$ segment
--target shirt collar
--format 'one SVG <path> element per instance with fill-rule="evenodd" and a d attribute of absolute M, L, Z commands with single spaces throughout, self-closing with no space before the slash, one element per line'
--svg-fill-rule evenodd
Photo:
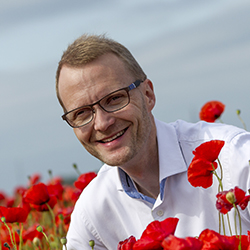
<path fill-rule="evenodd" d="M 156 119 L 155 120 L 156 127 L 157 133 L 157 137 L 159 160 L 159 168 L 160 166 L 159 177 L 160 188 L 161 200 L 164 193 L 164 189 L 166 178 L 172 175 L 187 171 L 187 166 L 183 157 L 182 151 L 178 140 L 178 136 L 174 126 L 170 124 L 167 124 Z M 117 186 L 118 190 L 124 190 L 130 197 L 135 198 L 141 198 L 150 202 L 150 203 L 154 203 L 154 199 L 143 195 L 138 192 L 133 182 L 129 176 L 122 170 L 118 166 L 118 171 L 117 171 L 120 181 Z"/>
<path fill-rule="evenodd" d="M 157 132 L 158 151 L 159 157 L 159 165 L 160 169 L 159 174 L 159 180 L 160 182 L 168 177 L 182 172 L 187 171 L 187 166 L 185 162 L 180 144 L 178 140 L 178 136 L 175 128 L 172 124 L 168 124 L 163 122 L 156 119 L 155 120 L 155 121 Z"/>

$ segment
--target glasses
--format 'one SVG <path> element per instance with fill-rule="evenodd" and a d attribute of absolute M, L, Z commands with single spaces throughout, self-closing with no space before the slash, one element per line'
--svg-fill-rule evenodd
<path fill-rule="evenodd" d="M 129 91 L 138 87 L 142 81 L 140 80 L 136 80 L 135 82 L 131 84 L 127 87 L 117 90 L 105 96 L 101 99 L 93 104 L 84 106 L 77 108 L 65 113 L 66 114 L 62 115 L 62 119 L 66 121 L 70 126 L 74 128 L 78 128 L 88 124 L 89 123 L 93 120 L 95 111 L 92 107 L 97 104 L 105 111 L 109 113 L 111 113 L 122 109 L 127 106 L 130 102 L 130 100 Z"/>

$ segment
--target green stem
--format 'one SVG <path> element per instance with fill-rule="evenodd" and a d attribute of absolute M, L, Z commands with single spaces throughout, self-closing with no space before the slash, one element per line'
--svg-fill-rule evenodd
<path fill-rule="evenodd" d="M 55 217 L 53 211 L 47 202 L 46 204 L 50 212 L 52 218 L 54 231 L 55 237 L 56 235 L 56 228 Z"/>
<path fill-rule="evenodd" d="M 223 169 L 220 161 L 218 157 L 217 160 L 219 164 L 221 175 L 220 181 L 221 180 L 222 182 L 223 176 Z M 222 189 L 222 191 L 223 191 L 223 190 Z"/>
<path fill-rule="evenodd" d="M 238 109 L 237 115 L 239 119 L 242 124 L 244 129 L 247 130 L 245 122 L 243 120 L 240 115 L 240 111 Z"/>
<path fill-rule="evenodd" d="M 221 222 L 222 218 L 221 220 L 222 215 L 219 211 L 218 213 L 219 217 L 219 234 L 221 234 Z"/>
<path fill-rule="evenodd" d="M 42 231 L 42 233 L 44 236 L 49 245 L 49 250 L 50 248 L 50 242 L 46 234 Z"/>
<path fill-rule="evenodd" d="M 23 223 L 21 223 L 20 232 L 19 238 L 20 240 L 19 246 L 19 250 L 22 250 L 23 242 L 22 234 L 23 230 Z"/>
<path fill-rule="evenodd" d="M 240 232 L 239 237 L 241 241 L 242 229 L 241 218 L 240 213 L 238 207 L 234 204 L 233 204 L 238 216 L 239 222 L 239 226 Z"/>
<path fill-rule="evenodd" d="M 229 217 L 229 214 L 227 212 L 227 219 L 230 233 L 231 237 L 232 235 L 232 231 Z"/>
<path fill-rule="evenodd" d="M 222 177 L 223 177 L 221 164 L 219 160 L 220 159 L 217 159 L 219 163 L 221 172 L 221 177 L 219 177 L 216 171 L 213 163 L 211 163 L 213 168 L 213 173 L 216 177 L 218 181 L 219 185 L 218 186 L 218 192 L 223 191 Z M 223 215 L 219 213 L 219 233 L 221 233 L 221 224 L 222 224 L 224 236 L 226 234 L 225 229 L 225 224 Z M 230 228 L 230 222 L 228 217 L 228 222 Z"/>
<path fill-rule="evenodd" d="M 219 183 L 218 191 L 221 192 L 219 191 L 223 191 L 222 177 L 222 173 L 221 176 L 221 178 L 219 177 L 216 171 L 213 163 L 211 163 L 213 168 L 213 173 L 216 177 Z"/>
<path fill-rule="evenodd" d="M 10 228 L 12 228 L 13 240 L 16 247 L 16 243 L 15 232 L 13 228 L 13 226 Z"/>
<path fill-rule="evenodd" d="M 225 224 L 223 214 L 221 217 L 222 221 L 223 231 L 224 235 L 226 235 L 225 228 Z"/>
<path fill-rule="evenodd" d="M 17 250 L 17 248 L 15 244 L 14 243 L 11 231 L 9 227 L 6 222 L 3 222 L 6 227 L 8 231 L 10 236 L 11 242 L 15 250 Z"/>
<path fill-rule="evenodd" d="M 236 211 L 235 209 L 234 216 L 235 229 L 235 233 L 237 237 L 238 236 L 237 227 L 236 215 Z M 233 204 L 234 206 L 236 205 L 234 204 Z"/>
<path fill-rule="evenodd" d="M 79 175 L 80 177 L 81 173 L 78 168 L 76 164 L 73 164 L 73 167 Z"/>
<path fill-rule="evenodd" d="M 221 122 L 219 123 L 224 123 L 220 117 L 218 118 L 217 119 Z"/>

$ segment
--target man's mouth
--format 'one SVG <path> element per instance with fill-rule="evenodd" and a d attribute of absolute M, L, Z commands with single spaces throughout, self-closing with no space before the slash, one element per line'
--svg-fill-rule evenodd
<path fill-rule="evenodd" d="M 126 132 L 127 128 L 119 132 L 113 136 L 109 138 L 102 140 L 98 141 L 102 143 L 107 143 L 112 141 L 120 137 Z"/>

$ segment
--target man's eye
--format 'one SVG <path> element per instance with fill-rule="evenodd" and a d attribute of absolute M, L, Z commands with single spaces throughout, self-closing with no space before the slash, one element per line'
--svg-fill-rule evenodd
<path fill-rule="evenodd" d="M 117 95 L 115 96 L 114 96 L 110 99 L 113 101 L 115 101 L 122 97 L 121 95 Z"/>
<path fill-rule="evenodd" d="M 120 94 L 118 95 L 114 95 L 108 98 L 106 102 L 106 104 L 113 105 L 111 104 L 115 104 L 121 101 L 122 101 L 122 100 L 124 97 L 124 95 Z"/>
<path fill-rule="evenodd" d="M 76 115 L 77 116 L 81 115 L 82 113 L 83 115 L 85 111 L 83 110 L 81 110 L 77 112 Z"/>
<path fill-rule="evenodd" d="M 87 110 L 82 109 L 77 111 L 76 111 L 74 115 L 75 120 L 76 119 L 82 116 L 85 116 L 87 112 L 85 111 Z"/>

